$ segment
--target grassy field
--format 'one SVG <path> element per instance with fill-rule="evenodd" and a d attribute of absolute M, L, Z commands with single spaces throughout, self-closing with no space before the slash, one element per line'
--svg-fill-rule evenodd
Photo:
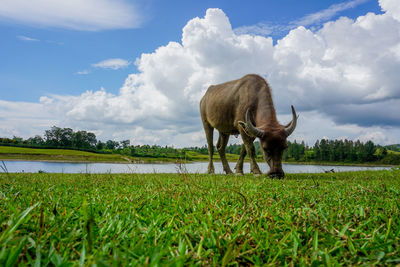
<path fill-rule="evenodd" d="M 289 174 L 283 181 L 248 175 L 242 177 L 218 175 L 188 174 L 126 174 L 122 175 L 106 174 L 14 174 L 0 173 L 0 266 L 71 266 L 172 266 L 194 265 L 217 266 L 260 265 L 363 265 L 400 265 L 400 170 L 319 174 Z"/>
<path fill-rule="evenodd" d="M 5 146 L 0 146 L 0 160 L 22 160 L 45 161 L 54 161 L 77 162 L 112 162 L 119 163 L 140 162 L 150 163 L 155 162 L 174 162 L 177 160 L 173 158 L 132 157 L 118 154 L 102 154 L 75 150 L 61 149 L 43 149 L 29 148 Z M 208 161 L 208 155 L 204 155 L 189 150 L 186 155 L 192 161 Z M 227 154 L 227 159 L 230 161 L 237 161 L 239 155 Z M 214 158 L 219 161 L 219 155 L 215 152 Z"/>
<path fill-rule="evenodd" d="M 0 159 L 5 160 L 32 160 L 55 161 L 85 162 L 129 162 L 119 154 L 101 154 L 89 152 L 73 150 L 61 149 L 42 149 L 28 148 L 18 147 L 4 146 L 0 146 Z"/>
<path fill-rule="evenodd" d="M 134 157 L 117 154 L 102 154 L 82 151 L 62 149 L 41 149 L 17 147 L 5 146 L 0 146 L 0 160 L 18 160 L 41 161 L 81 162 L 94 162 L 117 163 L 142 162 L 145 163 L 175 163 L 177 159 L 171 158 L 153 157 Z M 383 165 L 375 162 L 371 163 L 355 163 L 333 162 L 295 162 L 291 161 L 285 163 L 296 164 L 327 165 L 336 165 L 345 166 L 343 165 L 372 166 Z M 201 154 L 193 151 L 187 151 L 186 154 L 187 158 L 183 159 L 188 162 L 204 161 L 208 161 L 208 155 Z M 238 160 L 239 155 L 226 153 L 227 161 L 234 162 Z M 213 157 L 216 162 L 220 161 L 219 153 L 215 152 Z M 260 157 L 256 159 L 259 162 L 264 162 L 264 158 Z M 244 161 L 248 161 L 248 157 L 246 157 Z"/>

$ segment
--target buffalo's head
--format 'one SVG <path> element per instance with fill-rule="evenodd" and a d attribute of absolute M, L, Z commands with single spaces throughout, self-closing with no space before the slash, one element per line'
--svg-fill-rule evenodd
<path fill-rule="evenodd" d="M 283 152 L 287 147 L 287 137 L 291 135 L 295 129 L 297 124 L 297 116 L 295 110 L 293 106 L 291 106 L 292 110 L 292 121 L 285 126 L 281 125 L 272 128 L 262 127 L 258 128 L 254 126 L 251 120 L 250 113 L 248 109 L 245 118 L 246 122 L 238 121 L 239 124 L 249 136 L 255 137 L 259 137 L 261 149 L 265 160 L 269 166 L 271 170 L 267 174 L 272 178 L 284 178 L 284 173 L 282 167 L 282 156 Z"/>

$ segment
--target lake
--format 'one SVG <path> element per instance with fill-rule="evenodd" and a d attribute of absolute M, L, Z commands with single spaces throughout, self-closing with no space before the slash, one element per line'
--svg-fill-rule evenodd
<path fill-rule="evenodd" d="M 42 171 L 52 173 L 178 173 L 178 165 L 169 163 L 159 164 L 127 164 L 105 163 L 76 163 L 54 162 L 24 161 L 4 161 L 6 167 L 9 173 L 24 172 L 36 173 Z M 375 167 L 353 166 L 306 165 L 290 164 L 283 164 L 283 170 L 287 173 L 320 173 L 332 169 L 336 172 L 368 170 L 379 170 L 390 169 L 390 167 Z M 184 165 L 188 173 L 207 173 L 208 162 L 196 162 L 194 163 L 188 163 Z M 222 163 L 218 162 L 214 163 L 216 173 L 223 173 Z M 266 163 L 259 163 L 260 168 L 263 173 L 266 173 L 269 169 Z M 249 163 L 245 163 L 244 168 L 244 173 L 249 173 Z M 231 161 L 230 165 L 232 170 L 234 170 L 235 163 Z M 4 165 L 0 161 L 0 166 Z M 0 173 L 4 170 L 0 169 Z"/>

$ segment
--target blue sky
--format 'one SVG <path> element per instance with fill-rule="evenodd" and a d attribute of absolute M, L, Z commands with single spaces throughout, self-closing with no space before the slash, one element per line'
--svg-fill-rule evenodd
<path fill-rule="evenodd" d="M 271 58 L 275 59 L 283 53 L 281 47 L 290 47 L 299 37 L 301 42 L 296 54 L 303 55 L 308 46 L 307 41 L 314 42 L 310 34 L 314 33 L 315 40 L 323 40 L 325 50 L 321 58 L 325 63 L 319 66 L 324 72 L 327 55 L 331 52 L 346 48 L 333 45 L 334 32 L 339 30 L 339 24 L 356 25 L 358 18 L 364 18 L 365 23 L 374 23 L 379 26 L 380 17 L 387 16 L 388 34 L 392 34 L 387 50 L 396 50 L 397 36 L 393 36 L 398 26 L 398 10 L 394 6 L 395 0 L 305 1 L 286 0 L 282 1 L 168 1 L 154 0 L 148 1 L 72 0 L 67 4 L 62 1 L 42 1 L 5 0 L 0 9 L 0 87 L 3 110 L 0 119 L 6 125 L 0 131 L 0 136 L 18 135 L 26 137 L 39 134 L 53 125 L 94 131 L 102 139 L 116 139 L 129 138 L 133 142 L 187 145 L 204 143 L 202 130 L 195 104 L 204 92 L 208 81 L 196 77 L 206 72 L 210 84 L 223 81 L 232 77 L 209 65 L 200 69 L 192 66 L 204 65 L 204 60 L 212 62 L 213 54 L 201 54 L 208 49 L 215 48 L 222 42 L 248 34 L 257 45 L 260 41 L 255 36 L 263 37 L 262 42 L 271 42 Z M 283 120 L 290 118 L 289 102 L 293 102 L 311 121 L 304 121 L 304 128 L 296 138 L 312 142 L 323 137 L 334 138 L 371 138 L 382 143 L 394 142 L 399 127 L 397 118 L 389 118 L 384 123 L 381 117 L 363 118 L 367 105 L 384 105 L 384 101 L 397 101 L 397 91 L 388 85 L 376 90 L 371 88 L 358 95 L 364 75 L 370 76 L 376 65 L 367 70 L 361 69 L 366 65 L 361 61 L 354 64 L 354 75 L 346 69 L 339 72 L 355 83 L 346 85 L 341 91 L 357 92 L 349 103 L 335 103 L 349 105 L 342 109 L 334 105 L 320 106 L 327 100 L 322 96 L 314 100 L 321 104 L 310 104 L 304 94 L 304 87 L 297 90 L 294 85 L 281 83 L 284 78 L 277 74 L 279 62 L 261 67 L 249 67 L 248 72 L 255 72 L 270 78 L 270 85 L 279 92 L 275 94 L 275 102 Z M 224 29 L 227 20 L 230 37 L 212 46 L 211 42 L 193 45 L 190 38 L 198 38 L 195 33 L 209 26 Z M 182 74 L 180 67 L 187 63 L 180 53 L 198 53 L 203 59 L 190 65 L 194 70 L 185 76 L 191 82 L 179 84 Z M 330 119 L 326 131 L 306 132 L 316 120 L 313 116 Z M 25 118 L 21 110 L 13 110 L 24 103 L 33 111 Z M 325 79 L 326 95 L 332 94 L 334 85 Z M 360 35 L 359 45 L 366 50 L 359 55 L 368 55 L 365 39 Z M 289 91 L 293 95 L 293 101 L 282 101 L 276 97 L 285 97 Z M 355 115 L 348 119 L 339 110 L 352 110 Z M 343 67 L 347 64 L 336 54 L 334 60 Z M 173 81 L 162 80 L 165 70 L 169 77 L 176 76 Z M 106 108 L 101 110 L 89 106 L 96 102 Z M 162 119 L 157 112 L 175 112 Z M 231 72 L 233 78 L 246 72 L 246 67 L 236 73 Z M 172 96 L 180 92 L 184 95 L 178 102 Z M 183 40 L 183 28 L 187 28 L 186 44 Z M 396 60 L 391 65 L 396 71 L 399 65 Z M 161 66 L 158 75 L 152 64 Z M 124 110 L 138 113 L 129 117 Z M 134 101 L 121 105 L 130 96 Z M 346 30 L 335 35 L 344 38 Z M 190 107 L 182 108 L 182 103 L 191 103 Z M 118 111 L 105 107 L 114 107 L 119 104 Z M 168 88 L 172 83 L 179 91 Z M 141 98 L 144 94 L 150 95 L 149 99 Z M 181 47 L 174 48 L 170 41 Z M 315 76 L 313 85 L 320 80 Z M 179 116 L 179 112 L 185 112 L 186 116 Z M 196 25 L 196 16 L 201 22 Z M 227 51 L 214 52 L 220 55 Z M 236 54 L 227 54 L 224 59 Z M 166 54 L 171 55 L 166 63 Z M 379 79 L 387 78 L 384 73 Z M 318 95 L 318 88 L 312 95 Z M 269 52 L 265 50 L 266 60 Z M 302 71 L 309 71 L 310 66 Z"/>

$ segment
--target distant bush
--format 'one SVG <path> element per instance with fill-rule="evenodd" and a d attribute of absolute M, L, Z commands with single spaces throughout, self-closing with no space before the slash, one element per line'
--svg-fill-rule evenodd
<path fill-rule="evenodd" d="M 395 154 L 392 153 L 388 154 L 383 158 L 380 161 L 380 163 L 384 164 L 393 165 L 400 165 L 400 154 Z"/>

